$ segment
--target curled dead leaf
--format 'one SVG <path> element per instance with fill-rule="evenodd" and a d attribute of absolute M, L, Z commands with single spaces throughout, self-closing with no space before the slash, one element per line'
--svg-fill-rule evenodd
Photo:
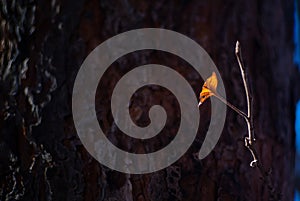
<path fill-rule="evenodd" d="M 202 88 L 202 90 L 199 97 L 200 101 L 198 106 L 199 106 L 207 99 L 211 96 L 214 95 L 216 95 L 216 91 L 218 83 L 218 80 L 215 72 L 213 72 L 211 76 L 206 80 Z"/>

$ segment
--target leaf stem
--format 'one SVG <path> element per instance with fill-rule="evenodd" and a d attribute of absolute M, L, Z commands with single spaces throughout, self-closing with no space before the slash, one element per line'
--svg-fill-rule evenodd
<path fill-rule="evenodd" d="M 233 110 L 243 117 L 243 118 L 247 119 L 248 118 L 246 114 L 242 111 L 230 103 L 228 101 L 218 94 L 215 93 L 214 96 L 217 98 L 222 102 L 228 106 Z"/>

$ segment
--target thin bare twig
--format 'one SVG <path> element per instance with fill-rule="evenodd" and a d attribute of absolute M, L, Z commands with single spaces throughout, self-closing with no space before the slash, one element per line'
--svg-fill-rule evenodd
<path fill-rule="evenodd" d="M 242 55 L 239 41 L 237 41 L 236 44 L 235 52 L 238 62 L 240 69 L 246 95 L 247 103 L 247 119 L 246 117 L 242 115 L 246 121 L 248 129 L 248 137 L 245 137 L 245 145 L 249 150 L 253 158 L 253 160 L 250 164 L 251 167 L 258 167 L 259 170 L 265 183 L 267 184 L 268 190 L 273 201 L 274 200 L 280 201 L 281 199 L 281 194 L 277 192 L 276 191 L 271 178 L 270 172 L 267 172 L 261 163 L 258 159 L 255 147 L 254 146 L 255 140 L 254 133 L 254 129 L 253 125 L 254 125 L 252 109 L 253 107 L 253 101 L 251 93 L 249 89 L 248 83 L 247 76 L 245 73 L 245 70 L 242 58 Z"/>
<path fill-rule="evenodd" d="M 248 130 L 248 137 L 245 137 L 245 145 L 249 150 L 253 158 L 252 162 L 250 164 L 251 167 L 255 167 L 256 166 L 258 162 L 258 158 L 256 152 L 254 148 L 254 142 L 255 142 L 253 126 L 252 104 L 252 96 L 251 96 L 248 84 L 248 80 L 246 75 L 245 72 L 244 64 L 243 63 L 241 50 L 239 41 L 237 41 L 236 44 L 235 52 L 238 63 L 240 68 L 241 74 L 243 80 L 244 88 L 246 96 L 247 104 L 247 118 L 245 118 L 247 124 Z"/>
<path fill-rule="evenodd" d="M 240 115 L 246 119 L 248 118 L 246 114 L 242 111 L 230 103 L 224 98 L 218 94 L 214 93 L 214 96 L 217 98 L 222 102 L 228 106 Z"/>
<path fill-rule="evenodd" d="M 262 178 L 268 189 L 270 196 L 271 200 L 281 201 L 281 193 L 277 192 L 272 181 L 271 175 L 270 171 L 266 171 L 262 164 L 259 160 L 254 146 L 255 142 L 254 131 L 254 125 L 252 109 L 253 107 L 253 100 L 252 95 L 250 90 L 247 76 L 245 72 L 245 68 L 243 63 L 241 50 L 239 42 L 237 40 L 235 49 L 235 53 L 240 69 L 241 75 L 243 82 L 246 96 L 247 104 L 247 113 L 244 112 L 236 107 L 230 103 L 224 98 L 217 93 L 216 90 L 212 90 L 208 88 L 209 93 L 208 97 L 210 96 L 214 96 L 244 118 L 247 124 L 248 136 L 245 137 L 245 145 L 250 152 L 253 158 L 252 162 L 250 164 L 251 167 L 257 167 L 262 176 Z M 198 106 L 202 104 L 200 96 L 200 101 Z M 199 95 L 201 96 L 202 91 Z M 206 88 L 208 86 L 204 85 Z"/>

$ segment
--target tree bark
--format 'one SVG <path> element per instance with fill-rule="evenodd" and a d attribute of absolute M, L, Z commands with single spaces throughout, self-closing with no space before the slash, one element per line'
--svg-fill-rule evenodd
<path fill-rule="evenodd" d="M 157 201 L 164 200 L 205 201 L 216 200 L 228 201 L 239 200 L 293 200 L 295 139 L 294 124 L 295 103 L 300 94 L 299 73 L 293 64 L 293 1 L 209 1 L 183 0 L 165 1 L 127 0 L 107 1 L 62 0 L 42 1 L 31 0 L 15 1 L 2 0 L 1 4 L 0 71 L 0 200 L 71 200 L 110 200 Z M 267 175 L 262 175 L 258 168 L 250 168 L 251 155 L 244 145 L 244 138 L 247 134 L 247 128 L 243 118 L 228 109 L 225 127 L 218 143 L 211 154 L 200 162 L 195 156 L 201 147 L 210 117 L 210 103 L 204 104 L 200 109 L 201 121 L 197 137 L 190 149 L 174 164 L 160 171 L 143 175 L 132 175 L 116 172 L 100 164 L 89 155 L 77 136 L 72 117 L 71 100 L 75 77 L 84 59 L 99 44 L 109 38 L 125 31 L 148 27 L 169 29 L 183 34 L 193 39 L 209 53 L 218 68 L 224 81 L 228 101 L 244 111 L 247 107 L 245 94 L 237 62 L 234 53 L 235 42 L 239 40 L 242 46 L 244 61 L 253 93 L 254 107 L 254 126 L 257 153 Z M 171 54 L 148 50 L 133 53 L 117 60 L 105 74 L 108 79 L 102 79 L 98 87 L 96 108 L 100 124 L 113 143 L 121 148 L 132 152 L 141 153 L 160 149 L 167 144 L 169 139 L 174 137 L 178 128 L 179 107 L 175 97 L 166 89 L 154 86 L 144 87 L 137 92 L 131 103 L 130 112 L 133 119 L 137 124 L 143 126 L 149 123 L 147 114 L 149 107 L 158 102 L 167 110 L 168 120 L 165 131 L 147 145 L 129 138 L 118 130 L 112 118 L 110 107 L 110 96 L 115 85 L 121 77 L 135 66 L 151 63 L 157 63 L 172 67 L 188 80 L 197 95 L 200 91 L 204 80 L 185 62 Z"/>

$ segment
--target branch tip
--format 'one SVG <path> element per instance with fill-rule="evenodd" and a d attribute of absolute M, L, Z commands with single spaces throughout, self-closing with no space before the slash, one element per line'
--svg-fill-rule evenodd
<path fill-rule="evenodd" d="M 240 51 L 240 42 L 238 40 L 236 41 L 235 54 L 238 54 Z"/>

